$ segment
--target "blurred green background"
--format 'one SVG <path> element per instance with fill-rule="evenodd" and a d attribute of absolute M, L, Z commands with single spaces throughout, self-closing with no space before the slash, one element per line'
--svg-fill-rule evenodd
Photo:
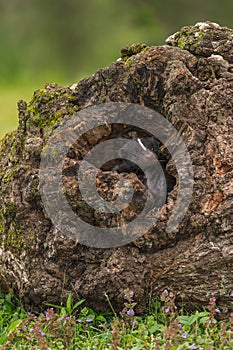
<path fill-rule="evenodd" d="M 93 73 L 98 69 L 108 65 L 119 57 L 121 47 L 127 44 L 142 42 L 155 45 L 164 44 L 166 37 L 178 30 L 181 26 L 194 24 L 199 21 L 210 20 L 232 28 L 233 0 L 176 0 L 36 0 L 0 0 L 0 137 L 17 126 L 17 101 L 21 99 L 30 100 L 34 90 L 42 87 L 47 82 L 65 85 L 71 84 Z"/>

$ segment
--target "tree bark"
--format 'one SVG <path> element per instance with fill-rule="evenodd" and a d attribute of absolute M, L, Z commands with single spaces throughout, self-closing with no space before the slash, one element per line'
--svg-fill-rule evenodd
<path fill-rule="evenodd" d="M 168 39 L 165 46 L 132 45 L 122 50 L 122 58 L 77 84 L 67 87 L 50 84 L 35 92 L 31 102 L 19 101 L 19 125 L 17 130 L 5 136 L 0 145 L 0 284 L 3 291 L 13 290 L 21 299 L 25 306 L 38 310 L 46 308 L 45 303 L 61 304 L 71 292 L 75 300 L 79 297 L 85 298 L 89 306 L 102 310 L 109 308 L 104 293 L 105 291 L 116 310 L 123 306 L 123 290 L 128 287 L 134 291 L 139 311 L 143 310 L 151 294 L 155 298 L 166 288 L 177 294 L 177 301 L 188 306 L 207 304 L 211 296 L 217 297 L 218 305 L 232 308 L 233 276 L 233 236 L 232 227 L 233 187 L 232 182 L 233 166 L 232 141 L 233 119 L 233 30 L 207 22 L 183 28 Z M 42 150 L 57 127 L 73 114 L 90 106 L 103 104 L 110 102 L 125 102 L 144 106 L 160 113 L 176 128 L 183 139 L 190 155 L 194 174 L 194 185 L 192 199 L 185 216 L 174 231 L 167 233 L 166 227 L 175 205 L 179 187 L 179 178 L 172 158 L 164 144 L 160 146 L 159 158 L 170 186 L 166 201 L 162 207 L 158 220 L 147 233 L 124 245 L 107 249 L 90 247 L 68 237 L 58 230 L 46 212 L 39 188 L 39 172 Z M 81 200 L 76 173 L 80 161 L 86 152 L 101 141 L 118 137 L 145 136 L 145 131 L 120 124 L 104 125 L 88 132 L 77 140 L 69 150 L 64 162 L 63 182 L 68 200 L 73 210 L 89 223 L 100 227 L 116 225 L 116 217 L 98 213 Z M 142 203 L 146 196 L 146 188 L 141 179 L 130 171 L 122 174 L 102 168 L 97 179 L 100 193 L 108 200 L 116 196 L 116 183 L 122 177 L 134 186 L 134 199 L 131 205 L 124 210 L 121 218 L 123 222 L 134 219 L 142 208 Z M 89 124 L 87 117 L 82 123 Z M 127 193 L 127 188 L 119 190 Z"/>

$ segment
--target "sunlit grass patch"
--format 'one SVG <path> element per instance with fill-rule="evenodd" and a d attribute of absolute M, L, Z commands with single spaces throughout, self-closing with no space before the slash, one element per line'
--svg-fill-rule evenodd
<path fill-rule="evenodd" d="M 0 87 L 0 138 L 1 138 L 8 132 L 14 130 L 17 126 L 18 122 L 17 111 L 17 101 L 21 98 L 22 98 L 28 95 L 26 91 L 22 91 L 21 93 L 19 89 L 13 89 Z"/>

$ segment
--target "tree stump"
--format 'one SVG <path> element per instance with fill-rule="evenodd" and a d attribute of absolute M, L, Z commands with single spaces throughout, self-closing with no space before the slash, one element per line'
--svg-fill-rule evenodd
<path fill-rule="evenodd" d="M 216 297 L 218 305 L 232 308 L 233 276 L 232 220 L 233 194 L 233 143 L 232 139 L 233 121 L 233 30 L 208 22 L 184 28 L 167 39 L 167 45 L 155 47 L 142 44 L 128 46 L 122 49 L 122 57 L 108 67 L 101 69 L 91 76 L 69 87 L 47 84 L 44 89 L 37 90 L 29 103 L 19 101 L 19 125 L 17 130 L 5 136 L 0 145 L 0 286 L 3 291 L 13 290 L 27 308 L 35 310 L 46 309 L 46 303 L 60 304 L 71 293 L 74 299 L 85 298 L 88 305 L 98 310 L 108 309 L 105 292 L 116 310 L 122 307 L 124 291 L 127 287 L 134 291 L 139 312 L 147 305 L 149 296 L 157 297 L 165 288 L 176 293 L 177 301 L 189 306 L 207 304 L 210 297 Z M 184 141 L 191 159 L 194 179 L 192 198 L 185 215 L 174 231 L 168 233 L 165 228 L 174 209 L 179 190 L 179 177 L 168 146 L 161 143 L 158 157 L 169 185 L 166 200 L 160 211 L 158 220 L 148 231 L 126 244 L 105 248 L 85 245 L 61 232 L 51 220 L 44 205 L 39 187 L 39 172 L 42 152 L 51 136 L 62 123 L 76 113 L 97 105 L 111 102 L 128 103 L 146 107 L 164 116 L 175 128 Z M 74 213 L 94 227 L 116 226 L 116 216 L 100 213 L 93 209 L 81 198 L 76 173 L 80 161 L 91 148 L 103 141 L 118 137 L 133 138 L 146 136 L 145 130 L 118 122 L 102 125 L 90 130 L 79 137 L 69 150 L 65 158 L 63 170 L 63 182 L 66 197 Z M 98 172 L 97 181 L 99 191 L 105 199 L 110 200 L 116 197 L 116 183 L 122 178 L 134 187 L 134 200 L 123 212 L 121 218 L 124 222 L 133 221 L 142 209 L 146 194 L 146 187 L 141 178 L 130 170 L 119 174 L 113 167 L 104 167 Z M 152 114 L 151 125 L 155 128 L 155 121 Z M 79 123 L 88 124 L 88 117 Z M 121 191 L 127 194 L 128 188 L 124 187 Z"/>

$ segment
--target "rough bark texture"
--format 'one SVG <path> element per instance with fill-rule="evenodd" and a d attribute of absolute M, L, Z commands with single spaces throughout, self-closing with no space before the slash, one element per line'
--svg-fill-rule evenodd
<path fill-rule="evenodd" d="M 19 101 L 19 128 L 1 140 L 0 161 L 0 282 L 2 291 L 13 290 L 22 300 L 25 306 L 35 309 L 45 308 L 44 302 L 58 304 L 71 293 L 75 299 L 79 296 L 87 300 L 88 305 L 97 309 L 104 309 L 108 307 L 104 294 L 106 291 L 115 309 L 121 308 L 123 301 L 123 291 L 127 286 L 135 292 L 135 298 L 142 311 L 150 294 L 156 297 L 165 288 L 175 292 L 178 300 L 189 306 L 206 304 L 211 296 L 215 296 L 220 305 L 231 307 L 232 301 L 230 294 L 233 290 L 233 239 L 232 224 L 233 190 L 232 179 L 233 167 L 232 142 L 233 118 L 233 30 L 210 23 L 201 23 L 191 27 L 185 27 L 169 38 L 165 46 L 132 45 L 122 50 L 122 59 L 99 71 L 79 83 L 66 88 L 55 85 L 49 85 L 35 92 L 31 102 Z M 164 160 L 167 175 L 176 180 L 162 209 L 162 213 L 157 223 L 147 234 L 128 245 L 110 249 L 91 248 L 69 239 L 56 230 L 45 212 L 38 188 L 38 173 L 41 151 L 56 125 L 64 118 L 85 107 L 110 101 L 135 103 L 147 106 L 161 113 L 180 131 L 191 156 L 195 180 L 193 198 L 185 217 L 175 232 L 169 235 L 164 231 L 173 208 L 177 192 L 177 173 L 167 152 L 161 146 L 161 156 Z M 79 210 L 88 222 L 99 220 L 99 225 L 110 222 L 105 217 L 98 217 L 83 204 L 77 208 L 79 194 L 76 190 L 76 184 L 74 167 L 80 157 L 79 145 L 87 149 L 104 139 L 116 136 L 129 136 L 132 130 L 115 125 L 102 127 L 79 140 L 67 158 L 64 171 L 64 182 L 69 200 L 75 211 Z M 113 182 L 119 179 L 119 174 L 115 173 L 106 185 L 103 180 L 108 178 L 108 172 L 104 171 L 99 175 L 100 191 L 108 197 L 114 196 Z M 124 174 L 134 186 L 136 193 L 143 195 L 145 188 L 135 174 Z M 126 218 L 130 217 L 132 210 L 124 213 Z M 138 208 L 137 195 L 134 204 Z"/>

